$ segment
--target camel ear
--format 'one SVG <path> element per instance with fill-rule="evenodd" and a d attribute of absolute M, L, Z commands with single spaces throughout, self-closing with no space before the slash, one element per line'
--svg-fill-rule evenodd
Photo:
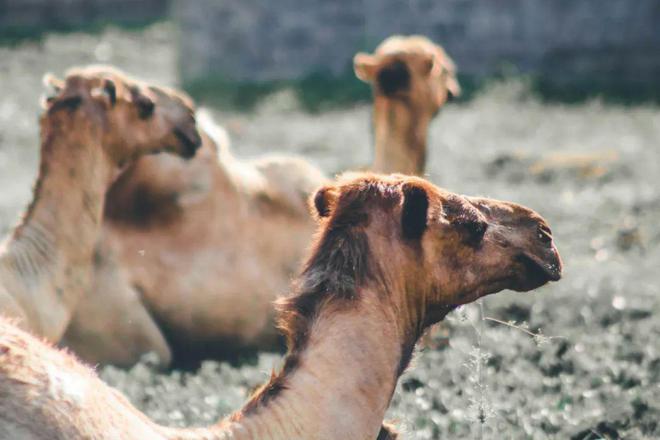
<path fill-rule="evenodd" d="M 446 84 L 448 92 L 450 98 L 456 98 L 460 96 L 461 94 L 461 88 L 459 83 L 455 76 L 452 73 L 451 75 L 447 80 Z"/>
<path fill-rule="evenodd" d="M 40 100 L 40 104 L 42 109 L 46 109 L 55 99 L 56 95 L 60 93 L 64 87 L 64 81 L 57 78 L 51 73 L 46 73 L 42 79 L 43 84 L 48 90 L 45 94 L 41 96 Z"/>
<path fill-rule="evenodd" d="M 104 91 L 110 101 L 110 102 L 113 107 L 116 103 L 117 97 L 116 90 L 116 86 L 113 80 L 107 79 L 106 78 L 104 86 Z"/>
<path fill-rule="evenodd" d="M 153 100 L 148 96 L 141 92 L 137 87 L 132 87 L 130 91 L 133 103 L 137 108 L 139 117 L 142 119 L 146 119 L 150 117 L 154 112 L 155 104 Z"/>
<path fill-rule="evenodd" d="M 104 82 L 103 87 L 97 87 L 91 90 L 91 94 L 93 98 L 104 101 L 112 107 L 116 104 L 117 98 L 116 86 L 114 81 L 105 78 Z"/>
<path fill-rule="evenodd" d="M 424 187 L 416 183 L 407 183 L 402 186 L 403 199 L 402 216 L 401 220 L 403 237 L 407 239 L 418 239 L 422 237 L 427 227 L 427 219 L 429 202 L 427 193 Z"/>
<path fill-rule="evenodd" d="M 461 96 L 461 88 L 456 76 L 456 67 L 455 63 L 452 58 L 448 56 L 442 47 L 437 47 L 437 57 L 439 65 L 445 72 L 446 78 L 446 86 L 448 91 L 451 98 L 455 98 Z"/>
<path fill-rule="evenodd" d="M 431 75 L 432 72 L 436 72 L 442 67 L 438 65 L 437 61 L 434 55 L 430 53 L 424 53 L 421 57 L 419 61 L 420 71 L 422 75 L 427 76 Z"/>
<path fill-rule="evenodd" d="M 353 63 L 355 75 L 361 80 L 365 82 L 372 82 L 376 75 L 380 62 L 377 57 L 363 52 L 358 52 L 353 59 Z"/>
<path fill-rule="evenodd" d="M 456 70 L 454 62 L 446 55 L 444 66 L 446 73 L 446 86 L 449 93 L 452 98 L 460 97 L 462 91 L 460 85 L 456 76 Z"/>
<path fill-rule="evenodd" d="M 324 186 L 318 189 L 313 197 L 313 210 L 318 218 L 329 217 L 335 204 L 338 196 L 336 187 L 331 186 Z"/>
<path fill-rule="evenodd" d="M 47 73 L 43 76 L 42 81 L 45 87 L 51 87 L 58 94 L 64 87 L 64 81 L 57 78 L 51 73 Z"/>

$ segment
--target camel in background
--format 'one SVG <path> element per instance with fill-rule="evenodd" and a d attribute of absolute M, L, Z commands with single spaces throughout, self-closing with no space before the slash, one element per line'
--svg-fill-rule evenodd
<path fill-rule="evenodd" d="M 389 173 L 395 172 L 413 175 L 422 175 L 425 169 L 427 153 L 427 141 L 429 124 L 447 100 L 460 95 L 461 89 L 456 78 L 456 69 L 454 63 L 441 46 L 435 44 L 424 36 L 392 36 L 385 40 L 378 46 L 373 54 L 359 53 L 354 56 L 354 68 L 356 76 L 363 81 L 371 84 L 374 98 L 373 111 L 373 122 L 375 142 L 374 160 L 372 170 L 376 172 Z"/>
<path fill-rule="evenodd" d="M 55 88 L 56 94 L 45 101 L 45 110 L 40 119 L 41 137 L 40 165 L 32 200 L 18 225 L 14 228 L 0 248 L 0 313 L 16 318 L 19 325 L 52 341 L 58 341 L 64 332 L 80 298 L 84 296 L 91 280 L 95 248 L 100 235 L 105 193 L 119 169 L 143 155 L 168 150 L 185 157 L 193 156 L 200 142 L 190 101 L 186 97 L 164 89 L 151 87 L 130 79 L 110 68 L 90 67 L 70 70 L 63 82 L 48 76 L 47 83 Z M 148 338 L 158 334 L 156 328 L 144 330 Z M 155 337 L 151 345 L 164 344 L 163 339 Z"/>
<path fill-rule="evenodd" d="M 381 425 L 399 377 L 409 364 L 416 342 L 424 330 L 458 306 L 504 289 L 528 291 L 561 278 L 562 264 L 546 222 L 534 211 L 512 203 L 458 196 L 415 177 L 356 175 L 319 189 L 313 199 L 319 227 L 313 246 L 292 294 L 278 302 L 279 324 L 287 338 L 288 352 L 282 368 L 237 412 L 208 428 L 178 429 L 158 426 L 71 356 L 52 348 L 4 320 L 0 320 L 0 395 L 0 437 L 26 439 L 167 439 L 178 440 L 243 439 L 300 440 L 371 439 L 394 435 Z"/>
<path fill-rule="evenodd" d="M 97 265 L 93 288 L 80 305 L 63 342 L 86 361 L 130 367 L 148 349 L 140 329 L 158 326 L 169 343 L 177 363 L 195 364 L 203 358 L 224 357 L 246 349 L 273 349 L 279 345 L 272 302 L 288 289 L 291 277 L 300 262 L 314 227 L 306 212 L 306 200 L 313 190 L 327 181 L 321 171 L 302 159 L 289 156 L 266 156 L 255 161 L 240 161 L 231 154 L 227 134 L 208 117 L 199 117 L 203 144 L 195 158 L 187 162 L 168 155 L 144 157 L 127 170 L 108 191 L 104 224 L 105 248 L 113 251 Z M 425 156 L 427 123 L 449 95 L 460 93 L 452 62 L 440 47 L 421 37 L 392 37 L 381 44 L 375 55 L 356 54 L 356 74 L 362 79 L 377 77 L 380 85 L 375 88 L 375 116 L 376 148 L 375 170 L 422 174 L 424 164 L 418 156 Z M 404 128 L 400 124 L 393 128 L 384 111 L 413 108 L 398 121 L 418 125 L 414 131 L 423 134 L 423 141 L 408 145 L 409 139 L 389 132 Z M 385 72 L 393 70 L 409 72 L 406 86 L 386 95 L 377 91 L 384 86 L 389 91 L 397 80 Z M 167 365 L 170 355 L 156 348 L 162 365 Z M 399 104 L 408 93 L 412 96 L 410 105 Z M 385 146 L 384 139 L 391 134 L 393 140 Z"/>
<path fill-rule="evenodd" d="M 274 323 L 273 299 L 287 291 L 292 274 L 300 263 L 314 226 L 307 213 L 307 199 L 312 190 L 326 182 L 322 172 L 303 160 L 295 157 L 268 156 L 254 161 L 239 161 L 231 155 L 223 130 L 201 116 L 202 146 L 194 159 L 185 162 L 168 154 L 143 158 L 123 173 L 108 192 L 103 230 L 105 248 L 111 250 L 107 263 L 96 265 L 95 287 L 82 302 L 62 342 L 88 361 L 128 366 L 136 362 L 149 349 L 143 344 L 131 344 L 126 341 L 142 341 L 141 328 L 157 325 L 168 341 L 176 359 L 187 361 L 230 354 L 239 348 L 276 348 L 278 338 Z M 134 309 L 142 309 L 141 319 L 149 321 L 149 325 L 131 326 Z M 163 366 L 169 362 L 169 353 L 159 353 Z"/>

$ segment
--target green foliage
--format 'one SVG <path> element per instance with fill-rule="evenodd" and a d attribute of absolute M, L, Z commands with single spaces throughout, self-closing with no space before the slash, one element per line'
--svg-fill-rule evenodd
<path fill-rule="evenodd" d="M 101 19 L 82 24 L 55 23 L 47 27 L 43 26 L 6 26 L 0 30 L 0 45 L 5 46 L 14 46 L 26 41 L 39 41 L 48 33 L 63 33 L 82 32 L 90 34 L 101 34 L 108 27 L 117 27 L 124 30 L 138 33 L 144 31 L 146 27 L 163 21 L 164 17 L 157 17 L 153 19 L 142 19 L 129 22 L 119 22 L 115 20 Z"/>
<path fill-rule="evenodd" d="M 199 102 L 226 109 L 249 112 L 253 110 L 262 99 L 275 92 L 285 89 L 292 89 L 302 108 L 309 112 L 318 112 L 330 109 L 345 107 L 358 103 L 371 102 L 371 91 L 368 85 L 358 80 L 351 71 L 337 77 L 322 73 L 314 73 L 297 80 L 258 82 L 231 81 L 222 76 L 213 76 L 183 84 L 184 88 Z M 483 91 L 489 89 L 493 84 L 509 80 L 522 81 L 530 94 L 538 98 L 543 102 L 580 103 L 597 97 L 606 102 L 629 105 L 648 102 L 655 103 L 660 102 L 660 84 L 615 84 L 602 81 L 584 79 L 569 83 L 557 83 L 540 76 L 504 73 L 487 77 L 459 74 L 459 79 L 462 89 L 462 95 L 458 98 L 458 102 L 468 102 Z"/>
<path fill-rule="evenodd" d="M 533 91 L 546 102 L 581 103 L 596 97 L 601 98 L 604 102 L 628 105 L 633 105 L 643 103 L 660 103 L 660 83 L 651 81 L 647 82 L 618 81 L 592 78 L 586 77 L 573 79 L 569 82 L 558 83 L 547 77 L 536 77 L 533 82 Z"/>
<path fill-rule="evenodd" d="M 371 92 L 369 86 L 358 80 L 352 72 L 336 77 L 321 73 L 313 73 L 299 80 L 283 81 L 251 82 L 231 81 L 222 76 L 211 76 L 206 78 L 185 83 L 184 88 L 197 101 L 222 108 L 228 108 L 241 111 L 248 111 L 253 110 L 260 100 L 266 96 L 282 89 L 292 89 L 302 107 L 307 111 L 315 112 L 348 105 L 358 102 L 368 102 L 371 98 Z"/>

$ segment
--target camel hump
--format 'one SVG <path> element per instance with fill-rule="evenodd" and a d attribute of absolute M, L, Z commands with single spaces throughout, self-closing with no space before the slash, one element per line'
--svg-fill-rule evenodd
<path fill-rule="evenodd" d="M 201 107 L 196 112 L 196 118 L 199 129 L 209 137 L 216 147 L 219 155 L 230 152 L 231 146 L 231 141 L 227 131 L 213 119 L 213 118 L 209 109 Z"/>
<path fill-rule="evenodd" d="M 253 162 L 256 168 L 265 180 L 265 189 L 269 199 L 281 207 L 299 216 L 308 216 L 308 206 L 307 201 L 310 194 L 318 187 L 324 184 L 327 179 L 318 168 L 298 157 L 282 155 L 270 155 Z"/>

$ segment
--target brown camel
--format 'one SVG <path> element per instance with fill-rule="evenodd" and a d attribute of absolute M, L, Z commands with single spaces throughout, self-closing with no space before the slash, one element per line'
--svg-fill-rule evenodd
<path fill-rule="evenodd" d="M 320 227 L 293 294 L 278 302 L 280 325 L 286 336 L 289 349 L 282 368 L 239 411 L 209 428 L 173 429 L 156 425 L 69 355 L 53 349 L 3 320 L 0 325 L 0 437 L 30 439 L 265 439 L 299 440 L 370 439 L 389 435 L 381 425 L 399 376 L 409 363 L 416 341 L 427 327 L 443 319 L 454 307 L 507 288 L 525 292 L 560 278 L 562 265 L 545 220 L 530 209 L 508 202 L 458 196 L 414 177 L 357 175 L 320 189 L 313 199 Z"/>
<path fill-rule="evenodd" d="M 278 338 L 272 301 L 288 289 L 292 274 L 300 263 L 315 226 L 308 214 L 306 201 L 312 190 L 327 181 L 318 169 L 299 158 L 271 156 L 254 161 L 238 161 L 231 154 L 222 131 L 207 118 L 201 117 L 202 148 L 190 162 L 166 155 L 144 157 L 122 174 L 108 192 L 103 230 L 105 248 L 112 252 L 97 266 L 94 287 L 81 303 L 62 342 L 85 360 L 95 363 L 110 363 L 123 366 L 133 365 L 147 350 L 157 351 L 163 366 L 169 362 L 170 352 L 144 343 L 143 329 L 158 325 L 166 337 L 177 360 L 194 363 L 199 359 L 227 355 L 240 348 L 274 348 Z"/>
<path fill-rule="evenodd" d="M 373 122 L 375 141 L 375 154 L 372 170 L 376 172 L 389 173 L 396 172 L 414 175 L 422 175 L 425 169 L 428 129 L 430 122 L 448 99 L 459 96 L 461 91 L 456 75 L 455 65 L 444 49 L 423 36 L 392 36 L 381 43 L 373 54 L 359 53 L 354 57 L 354 69 L 358 78 L 371 84 L 374 98 L 373 115 Z"/>
<path fill-rule="evenodd" d="M 287 289 L 293 268 L 297 267 L 313 227 L 304 209 L 304 200 L 313 189 L 325 182 L 322 173 L 302 160 L 294 158 L 264 158 L 255 162 L 242 162 L 232 157 L 225 133 L 206 117 L 202 129 L 203 147 L 194 159 L 186 162 L 167 156 L 144 157 L 122 175 L 108 193 L 104 230 L 108 249 L 114 249 L 117 255 L 105 258 L 108 263 L 98 265 L 94 288 L 83 300 L 63 341 L 87 361 L 127 366 L 136 362 L 146 349 L 158 351 L 161 361 L 166 364 L 170 353 L 145 344 L 141 329 L 159 325 L 170 342 L 177 360 L 195 363 L 197 359 L 227 354 L 246 348 L 274 348 L 277 339 L 271 302 Z M 440 47 L 421 37 L 393 37 L 382 43 L 375 55 L 360 54 L 356 56 L 356 72 L 361 79 L 379 77 L 388 91 L 396 80 L 388 71 L 409 72 L 409 88 L 385 95 L 375 86 L 376 170 L 422 174 L 428 121 L 449 96 L 460 94 L 452 62 Z M 388 111 L 405 111 L 394 127 L 386 116 Z M 421 133 L 414 141 L 406 137 L 411 133 Z M 429 68 L 420 74 L 420 64 Z"/>
<path fill-rule="evenodd" d="M 63 82 L 50 77 L 46 81 L 55 88 L 56 94 L 45 101 L 45 110 L 40 120 L 41 128 L 40 166 L 32 200 L 19 224 L 5 241 L 0 250 L 0 312 L 17 318 L 20 325 L 53 341 L 60 339 L 78 302 L 89 285 L 93 255 L 100 231 L 105 193 L 120 167 L 141 155 L 167 149 L 186 157 L 192 157 L 200 143 L 191 105 L 188 99 L 167 90 L 151 87 L 129 79 L 109 68 L 90 67 L 70 70 Z"/>

